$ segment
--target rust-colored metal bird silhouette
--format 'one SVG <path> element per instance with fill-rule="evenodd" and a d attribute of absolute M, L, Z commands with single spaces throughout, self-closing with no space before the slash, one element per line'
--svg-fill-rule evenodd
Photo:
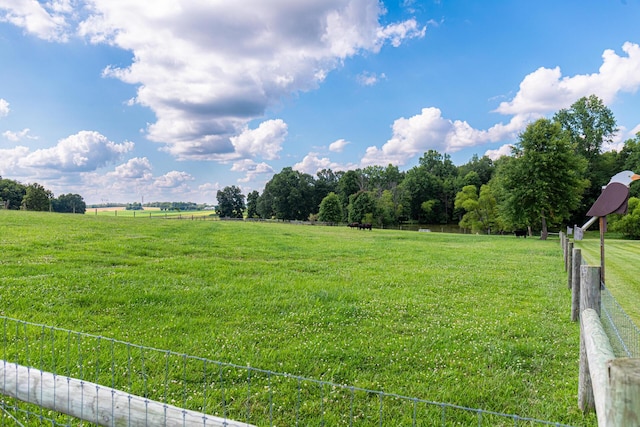
<path fill-rule="evenodd" d="M 621 214 L 626 214 L 628 206 L 629 188 L 630 184 L 634 181 L 640 179 L 640 175 L 636 174 L 631 171 L 623 171 L 614 176 L 603 190 L 601 194 L 586 214 L 589 216 L 596 217 L 602 217 L 612 213 Z"/>

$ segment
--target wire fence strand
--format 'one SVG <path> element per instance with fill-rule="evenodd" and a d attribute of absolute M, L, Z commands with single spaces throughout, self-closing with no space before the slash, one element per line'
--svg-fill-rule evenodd
<path fill-rule="evenodd" d="M 436 426 L 472 425 L 485 426 L 529 426 L 542 425 L 567 426 L 557 423 L 427 400 L 373 390 L 211 360 L 111 339 L 4 317 L 0 317 L 2 324 L 2 353 L 5 367 L 9 362 L 32 368 L 30 381 L 37 381 L 38 370 L 95 384 L 96 392 L 114 389 L 144 399 L 212 416 L 254 425 L 267 426 L 287 425 L 292 426 L 369 426 L 373 425 Z M 0 396 L 1 425 L 30 425 L 76 426 L 98 421 L 94 418 L 85 421 L 43 408 L 32 402 L 23 402 L 7 396 Z M 63 388 L 52 391 L 62 397 L 69 392 Z"/>

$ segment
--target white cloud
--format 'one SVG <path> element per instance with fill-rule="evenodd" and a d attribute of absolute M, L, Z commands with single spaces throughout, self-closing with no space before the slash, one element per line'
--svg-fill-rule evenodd
<path fill-rule="evenodd" d="M 179 171 L 171 171 L 155 179 L 154 186 L 167 189 L 185 188 L 185 184 L 189 181 L 193 181 L 194 177 L 187 172 Z"/>
<path fill-rule="evenodd" d="M 640 86 L 640 45 L 627 42 L 621 48 L 628 56 L 619 56 L 612 50 L 607 50 L 602 54 L 603 61 L 598 73 L 563 77 L 559 67 L 551 69 L 541 68 L 526 76 L 522 81 L 516 95 L 509 101 L 502 102 L 495 112 L 511 116 L 510 120 L 505 124 L 501 122 L 485 130 L 475 129 L 465 121 L 444 118 L 438 108 L 431 107 L 422 109 L 421 113 L 409 118 L 399 118 L 394 122 L 392 137 L 380 148 L 373 146 L 367 148 L 366 153 L 361 162 L 362 166 L 391 163 L 402 165 L 412 158 L 430 149 L 452 153 L 461 149 L 491 142 L 513 141 L 526 127 L 528 123 L 562 109 L 567 108 L 581 97 L 594 94 L 601 98 L 605 104 L 612 104 L 619 93 L 635 93 Z M 491 155 L 499 155 L 505 151 L 504 146 L 497 150 L 491 150 Z M 604 148 L 613 149 L 619 146 L 619 140 L 614 146 Z"/>
<path fill-rule="evenodd" d="M 89 0 L 93 13 L 79 25 L 79 33 L 94 42 L 109 43 L 134 53 L 134 62 L 127 68 L 107 67 L 104 74 L 138 86 L 136 102 L 152 109 L 158 120 L 147 128 L 149 139 L 168 145 L 165 150 L 177 158 L 224 160 L 257 154 L 269 159 L 277 155 L 278 144 L 259 149 L 259 140 L 245 140 L 242 135 L 248 123 L 292 94 L 316 88 L 329 72 L 339 66 L 344 58 L 368 51 L 377 52 L 387 42 L 397 47 L 403 40 L 424 36 L 424 30 L 413 20 L 382 26 L 378 21 L 385 12 L 379 0 L 311 0 L 307 1 L 281 0 L 277 3 L 254 0 L 239 2 L 197 2 L 184 0 L 149 2 L 134 2 L 127 0 Z M 261 141 L 273 145 L 272 139 Z"/>
<path fill-rule="evenodd" d="M 71 3 L 67 0 L 55 1 L 44 3 L 34 0 L 0 0 L 0 22 L 8 22 L 22 28 L 28 33 L 32 34 L 42 39 L 52 41 L 66 41 L 68 38 L 67 30 L 68 26 L 66 15 L 72 12 Z"/>
<path fill-rule="evenodd" d="M 6 177 L 11 176 L 24 176 L 22 169 L 18 163 L 29 154 L 29 148 L 25 146 L 17 146 L 10 149 L 0 149 L 0 176 Z"/>
<path fill-rule="evenodd" d="M 9 104 L 7 101 L 1 98 L 0 99 L 0 117 L 3 117 L 8 115 L 10 111 Z"/>
<path fill-rule="evenodd" d="M 240 172 L 245 173 L 244 177 L 238 180 L 238 182 L 248 182 L 252 181 L 258 177 L 262 175 L 270 175 L 275 172 L 273 168 L 269 165 L 263 162 L 258 163 L 252 160 L 248 159 L 244 159 L 234 163 L 231 169 L 232 172 Z"/>
<path fill-rule="evenodd" d="M 493 160 L 496 160 L 503 156 L 510 156 L 512 151 L 511 150 L 513 146 L 513 145 L 509 144 L 505 144 L 503 145 L 497 149 L 493 150 L 487 150 L 484 155 L 488 157 Z"/>
<path fill-rule="evenodd" d="M 151 172 L 152 168 L 150 161 L 146 157 L 140 158 L 135 157 L 129 160 L 125 163 L 117 166 L 114 171 L 108 174 L 111 177 L 119 179 L 149 180 L 152 176 Z"/>
<path fill-rule="evenodd" d="M 385 73 L 378 74 L 365 71 L 357 76 L 357 81 L 360 85 L 367 86 L 373 86 L 377 84 L 381 80 L 387 79 Z"/>
<path fill-rule="evenodd" d="M 598 73 L 563 77 L 559 66 L 552 69 L 542 67 L 524 78 L 516 95 L 511 101 L 502 102 L 495 111 L 504 114 L 520 114 L 533 113 L 544 114 L 561 109 L 566 108 L 580 98 L 594 94 L 603 100 L 604 104 L 611 104 L 619 92 L 635 93 L 640 85 L 640 45 L 627 42 L 621 48 L 628 55 L 619 57 L 612 49 L 605 50 L 602 56 L 603 60 Z"/>
<path fill-rule="evenodd" d="M 23 139 L 38 139 L 37 137 L 29 136 L 30 130 L 29 128 L 26 128 L 21 131 L 16 132 L 10 131 L 6 131 L 2 133 L 3 137 L 10 141 L 14 142 L 18 142 Z"/>
<path fill-rule="evenodd" d="M 329 151 L 334 152 L 338 152 L 338 153 L 342 152 L 347 145 L 351 143 L 350 142 L 343 139 L 340 139 L 335 141 L 329 145 Z"/>
<path fill-rule="evenodd" d="M 261 157 L 268 160 L 272 160 L 278 158 L 278 153 L 282 150 L 282 145 L 287 135 L 287 125 L 281 119 L 271 120 L 263 122 L 255 130 L 245 128 L 243 132 L 236 137 L 231 137 L 230 139 L 238 155 L 244 157 Z"/>
<path fill-rule="evenodd" d="M 336 171 L 346 170 L 356 168 L 357 166 L 352 164 L 344 165 L 339 163 L 333 162 L 327 157 L 319 157 L 318 153 L 311 152 L 304 157 L 302 161 L 295 164 L 292 168 L 293 169 L 303 173 L 314 175 L 318 172 L 324 169 L 329 169 Z"/>
<path fill-rule="evenodd" d="M 98 132 L 92 131 L 82 131 L 59 141 L 57 145 L 51 148 L 37 150 L 30 153 L 20 160 L 19 164 L 23 167 L 48 169 L 63 172 L 84 172 L 97 169 L 117 160 L 124 154 L 132 150 L 135 145 L 131 142 L 125 142 L 121 144 L 114 143 Z"/>
<path fill-rule="evenodd" d="M 389 39 L 394 47 L 398 47 L 404 39 L 411 38 L 423 38 L 427 30 L 424 26 L 420 28 L 418 23 L 413 19 L 393 24 L 383 28 L 378 28 L 378 38 L 385 41 Z"/>

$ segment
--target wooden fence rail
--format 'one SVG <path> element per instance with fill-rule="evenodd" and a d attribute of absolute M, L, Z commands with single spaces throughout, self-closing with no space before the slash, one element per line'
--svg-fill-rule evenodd
<path fill-rule="evenodd" d="M 127 426 L 134 427 L 155 426 L 178 427 L 216 426 L 236 427 L 251 427 L 250 425 L 193 411 L 154 401 L 90 382 L 54 374 L 4 361 L 0 361 L 0 393 L 28 403 L 33 403 L 45 408 L 102 426 Z"/>
<path fill-rule="evenodd" d="M 609 339 L 604 329 L 600 318 L 601 302 L 601 267 L 583 265 L 580 249 L 574 248 L 567 237 L 560 232 L 560 237 L 566 270 L 571 278 L 569 282 L 572 293 L 571 319 L 575 321 L 580 319 L 580 360 L 578 405 L 584 412 L 595 409 L 599 427 L 630 426 L 640 426 L 640 358 L 616 358 Z"/>

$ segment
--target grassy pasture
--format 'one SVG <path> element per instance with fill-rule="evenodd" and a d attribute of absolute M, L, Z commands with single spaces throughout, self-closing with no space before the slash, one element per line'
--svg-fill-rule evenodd
<path fill-rule="evenodd" d="M 605 264 L 606 284 L 608 289 L 636 325 L 640 325 L 640 241 L 609 238 L 605 236 Z M 588 264 L 600 266 L 600 242 L 599 235 L 591 233 L 588 238 L 574 242 L 575 247 L 581 249 L 582 256 Z"/>
<path fill-rule="evenodd" d="M 156 207 L 146 207 L 142 210 L 127 210 L 123 207 L 110 207 L 106 208 L 87 208 L 85 215 L 102 216 L 146 218 L 156 218 L 154 217 L 170 218 L 197 219 L 201 219 L 212 216 L 216 213 L 211 210 L 181 211 L 172 211 L 162 210 Z"/>
<path fill-rule="evenodd" d="M 570 321 L 570 300 L 558 240 L 517 239 L 512 236 L 485 236 L 381 230 L 363 231 L 343 228 L 214 221 L 169 221 L 95 215 L 77 215 L 0 211 L 0 294 L 2 315 L 211 359 L 424 399 L 576 425 L 595 425 L 595 416 L 583 416 L 577 409 L 577 384 L 579 349 L 578 325 Z"/>

